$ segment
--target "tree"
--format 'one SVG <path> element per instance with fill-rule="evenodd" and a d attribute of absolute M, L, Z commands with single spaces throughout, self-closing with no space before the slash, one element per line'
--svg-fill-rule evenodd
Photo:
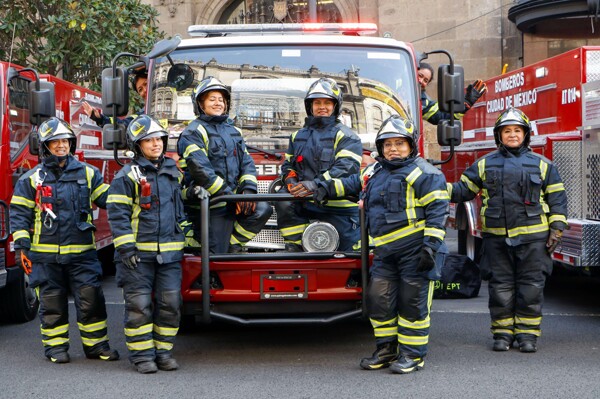
<path fill-rule="evenodd" d="M 66 80 L 98 90 L 101 86 L 101 72 L 103 68 L 110 66 L 112 58 L 120 52 L 128 52 L 136 54 L 146 54 L 156 41 L 164 37 L 164 33 L 157 28 L 157 10 L 136 0 L 13 0 L 0 2 L 0 59 L 7 61 L 10 55 L 12 42 L 12 62 L 37 69 L 40 73 L 47 73 L 60 76 Z"/>

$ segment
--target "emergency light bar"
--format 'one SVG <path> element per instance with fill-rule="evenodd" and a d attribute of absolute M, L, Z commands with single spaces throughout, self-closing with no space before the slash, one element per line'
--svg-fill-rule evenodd
<path fill-rule="evenodd" d="M 287 24 L 238 24 L 204 25 L 193 25 L 188 27 L 188 35 L 196 37 L 208 37 L 253 34 L 288 34 L 292 33 L 299 34 L 330 34 L 361 35 L 375 34 L 377 31 L 377 25 L 373 23 L 291 23 Z"/>

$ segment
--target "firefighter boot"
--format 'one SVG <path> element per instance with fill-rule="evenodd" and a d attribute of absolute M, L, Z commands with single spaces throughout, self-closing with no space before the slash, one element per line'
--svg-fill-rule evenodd
<path fill-rule="evenodd" d="M 56 363 L 69 363 L 70 361 L 70 357 L 67 351 L 59 351 L 50 355 L 47 355 L 47 357 L 51 362 Z"/>
<path fill-rule="evenodd" d="M 508 351 L 512 345 L 513 343 L 513 339 L 511 336 L 503 334 L 496 334 L 494 336 L 493 351 Z"/>
<path fill-rule="evenodd" d="M 533 353 L 537 351 L 537 338 L 535 335 L 527 334 L 522 334 L 517 337 L 518 341 L 519 347 L 520 352 L 527 353 Z"/>
<path fill-rule="evenodd" d="M 120 356 L 117 350 L 112 349 L 108 348 L 103 348 L 103 349 L 98 352 L 99 353 L 91 354 L 86 354 L 87 359 L 98 359 L 106 361 L 113 361 L 117 360 L 121 357 Z"/>
<path fill-rule="evenodd" d="M 155 373 L 158 371 L 157 364 L 153 361 L 141 361 L 143 362 L 136 363 L 135 366 L 138 373 L 144 374 L 148 374 Z"/>
<path fill-rule="evenodd" d="M 362 369 L 369 370 L 375 370 L 388 367 L 393 361 L 397 359 L 398 355 L 398 342 L 387 342 L 377 345 L 377 348 L 371 357 L 361 359 L 360 366 Z"/>
<path fill-rule="evenodd" d="M 229 248 L 228 253 L 233 254 L 238 254 L 243 252 L 243 248 L 242 245 L 238 244 L 230 244 Z"/>
<path fill-rule="evenodd" d="M 156 364 L 159 370 L 166 371 L 173 371 L 178 369 L 179 365 L 176 360 L 169 355 L 167 356 L 161 356 L 156 358 Z"/>
<path fill-rule="evenodd" d="M 421 370 L 424 366 L 424 362 L 423 358 L 413 358 L 406 356 L 401 356 L 390 365 L 390 369 L 393 373 L 402 374 L 407 374 L 416 371 Z"/>

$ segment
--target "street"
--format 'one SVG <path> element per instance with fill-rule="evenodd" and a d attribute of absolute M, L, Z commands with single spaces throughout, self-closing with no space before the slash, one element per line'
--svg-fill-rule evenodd
<path fill-rule="evenodd" d="M 409 375 L 392 375 L 388 370 L 364 371 L 358 367 L 359 359 L 375 350 L 370 326 L 365 322 L 355 321 L 332 325 L 242 327 L 228 324 L 219 324 L 180 331 L 174 353 L 181 366 L 181 370 L 150 375 L 137 374 L 127 360 L 122 327 L 123 304 L 121 294 L 112 276 L 104 280 L 111 344 L 122 354 L 122 360 L 110 363 L 85 359 L 81 348 L 71 302 L 71 363 L 65 365 L 51 364 L 43 355 L 37 320 L 23 325 L 0 325 L 2 397 L 97 398 L 115 395 L 134 398 L 148 397 L 279 398 L 381 397 L 388 396 L 444 398 L 566 397 L 595 398 L 600 397 L 600 316 L 600 281 L 585 278 L 560 276 L 550 280 L 547 286 L 543 335 L 539 342 L 539 351 L 534 354 L 522 354 L 516 349 L 503 353 L 492 352 L 487 307 L 487 286 L 483 286 L 478 298 L 434 301 L 429 353 L 423 370 Z"/>

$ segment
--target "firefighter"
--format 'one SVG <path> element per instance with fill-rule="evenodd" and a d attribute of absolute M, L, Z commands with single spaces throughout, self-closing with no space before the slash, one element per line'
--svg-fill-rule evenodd
<path fill-rule="evenodd" d="M 375 370 L 388 367 L 395 373 L 406 374 L 423 368 L 429 339 L 430 311 L 435 280 L 440 279 L 440 272 L 447 250 L 444 241 L 449 198 L 443 173 L 418 156 L 418 130 L 412 122 L 402 117 L 395 115 L 384 121 L 376 136 L 377 162 L 364 169 L 361 174 L 320 184 L 314 196 L 316 203 L 323 203 L 331 198 L 360 193 L 361 203 L 366 211 L 369 235 L 375 245 L 373 265 L 370 270 L 370 280 L 367 290 L 367 306 L 376 341 L 376 349 L 372 356 L 360 360 L 360 367 L 366 370 Z"/>
<path fill-rule="evenodd" d="M 320 182 L 325 182 L 335 178 L 347 177 L 359 173 L 362 157 L 362 145 L 359 137 L 339 120 L 342 107 L 343 92 L 334 80 L 322 77 L 310 86 L 304 100 L 307 117 L 304 127 L 291 135 L 282 168 L 281 178 L 284 183 L 280 192 L 288 192 L 297 197 L 307 197 L 312 195 Z M 319 207 L 311 202 L 275 202 L 278 226 L 284 239 L 286 252 L 303 252 L 301 244 L 303 231 L 313 219 L 327 222 L 334 226 L 339 235 L 339 251 L 350 251 L 360 238 L 358 208 L 357 204 L 348 200 L 341 199 L 329 202 L 323 207 Z"/>
<path fill-rule="evenodd" d="M 421 90 L 421 102 L 423 119 L 436 126 L 442 119 L 450 119 L 450 114 L 440 111 L 438 103 L 430 98 L 426 92 L 426 88 L 434 77 L 434 71 L 430 64 L 423 62 L 419 64 L 418 73 L 418 80 Z M 467 87 L 464 100 L 465 112 L 471 109 L 473 105 L 487 90 L 487 85 L 481 80 L 477 80 Z M 465 115 L 462 113 L 455 113 L 455 118 L 460 119 Z"/>
<path fill-rule="evenodd" d="M 107 203 L 110 224 L 115 246 L 115 259 L 117 263 L 117 283 L 123 290 L 125 302 L 125 335 L 130 361 L 141 374 L 154 373 L 158 369 L 168 371 L 179 369 L 179 365 L 171 355 L 180 320 L 181 294 L 181 261 L 183 257 L 184 231 L 187 227 L 183 207 L 180 184 L 183 177 L 174 160 L 165 156 L 168 134 L 157 121 L 145 114 L 133 120 L 128 126 L 127 135 L 128 146 L 135 154 L 133 161 L 122 168 L 111 183 Z"/>
<path fill-rule="evenodd" d="M 30 285 L 35 288 L 39 297 L 42 341 L 46 357 L 54 363 L 67 363 L 71 360 L 68 353 L 69 342 L 68 293 L 73 295 L 84 353 L 89 359 L 115 360 L 119 358 L 118 351 L 110 349 L 107 333 L 107 318 L 104 295 L 100 282 L 102 271 L 96 250 L 92 212 L 92 203 L 104 209 L 109 189 L 98 169 L 78 160 L 74 155 L 76 147 L 76 136 L 67 122 L 53 116 L 38 127 L 41 162 L 18 179 L 10 207 L 10 225 L 17 257 L 30 275 Z"/>
<path fill-rule="evenodd" d="M 516 338 L 521 353 L 536 352 L 542 316 L 543 290 L 547 275 L 551 274 L 552 264 L 551 254 L 561 240 L 562 231 L 566 228 L 567 199 L 564 187 L 558 172 L 552 162 L 529 149 L 531 129 L 527 116 L 518 109 L 510 108 L 499 115 L 494 127 L 494 138 L 498 149 L 478 160 L 463 173 L 459 182 L 449 185 L 452 203 L 472 200 L 480 191 L 482 196 L 482 232 L 483 236 L 481 266 L 483 277 L 489 280 L 489 305 L 494 351 L 508 351 Z"/>
<path fill-rule="evenodd" d="M 230 107 L 230 91 L 224 84 L 214 77 L 207 77 L 200 82 L 191 94 L 195 113 L 198 117 L 190 123 L 180 136 L 177 144 L 181 167 L 187 170 L 190 179 L 185 190 L 185 197 L 193 203 L 190 208 L 190 216 L 193 221 L 196 238 L 199 242 L 200 224 L 197 200 L 205 195 L 201 188 L 206 189 L 211 196 L 234 194 L 257 194 L 257 180 L 254 162 L 248 151 L 240 130 L 234 126 L 228 115 Z M 229 205 L 223 201 L 211 206 L 209 227 L 210 253 L 241 253 L 244 245 L 254 237 L 265 225 L 272 213 L 272 208 L 267 202 L 242 201 Z"/>

